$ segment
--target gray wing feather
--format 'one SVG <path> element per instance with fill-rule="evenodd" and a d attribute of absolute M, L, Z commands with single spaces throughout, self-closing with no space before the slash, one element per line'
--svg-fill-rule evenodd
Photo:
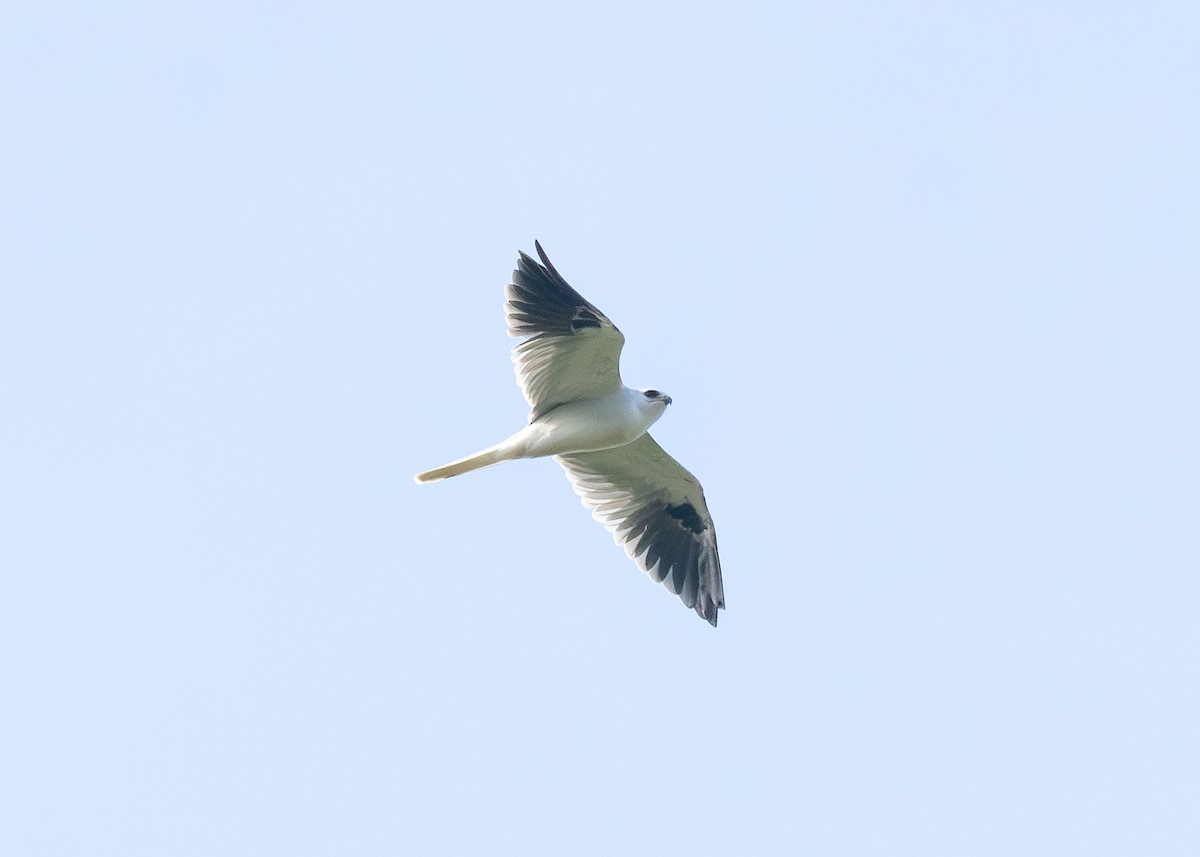
<path fill-rule="evenodd" d="M 509 335 L 515 337 L 531 337 L 513 349 L 512 356 L 519 385 L 532 408 L 530 421 L 561 404 L 579 399 L 606 396 L 620 389 L 619 360 L 625 337 L 606 316 L 571 287 L 556 271 L 539 244 L 535 242 L 541 265 L 522 251 L 506 293 L 505 309 Z"/>
<path fill-rule="evenodd" d="M 715 531 L 699 481 L 646 434 L 627 446 L 597 452 L 557 456 L 577 494 L 632 559 L 656 581 L 660 581 L 713 626 L 717 626 L 717 610 L 724 607 L 723 587 Z"/>

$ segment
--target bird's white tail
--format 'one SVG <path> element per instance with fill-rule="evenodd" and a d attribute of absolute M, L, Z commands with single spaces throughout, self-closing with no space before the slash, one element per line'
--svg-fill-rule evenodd
<path fill-rule="evenodd" d="M 475 470 L 485 468 L 509 459 L 513 456 L 506 449 L 507 444 L 500 444 L 467 457 L 455 461 L 433 470 L 418 474 L 414 478 L 418 484 L 442 480 Z"/>

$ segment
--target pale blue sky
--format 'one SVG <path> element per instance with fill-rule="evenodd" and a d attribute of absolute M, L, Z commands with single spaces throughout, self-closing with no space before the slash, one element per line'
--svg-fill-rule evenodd
<path fill-rule="evenodd" d="M 1200 266 L 1200 14 L 1193 3 L 459 4 L 14 4 L 0 27 L 0 284 L 0 742 L 0 853 L 18 855 L 622 854 L 1017 855 L 1199 854 Z M 418 488 L 411 475 L 495 442 L 520 427 L 527 410 L 513 379 L 500 304 L 517 253 L 538 238 L 567 279 L 626 332 L 625 381 L 674 396 L 655 437 L 703 480 L 720 536 L 728 607 L 715 631 L 635 569 L 581 505 L 553 461 L 521 462 Z"/>

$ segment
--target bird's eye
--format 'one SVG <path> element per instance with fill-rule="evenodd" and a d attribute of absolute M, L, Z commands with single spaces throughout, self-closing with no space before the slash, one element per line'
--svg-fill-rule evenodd
<path fill-rule="evenodd" d="M 644 392 L 644 396 L 649 399 L 656 399 L 660 397 L 661 393 L 656 390 L 648 390 Z"/>

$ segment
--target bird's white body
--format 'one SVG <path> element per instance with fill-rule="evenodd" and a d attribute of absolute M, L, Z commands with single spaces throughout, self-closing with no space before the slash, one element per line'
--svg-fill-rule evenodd
<path fill-rule="evenodd" d="M 490 466 L 508 460 L 592 452 L 624 446 L 639 438 L 660 418 L 671 398 L 658 394 L 652 399 L 645 392 L 622 386 L 617 392 L 607 396 L 567 402 L 538 417 L 521 430 L 500 443 L 473 455 L 417 476 L 417 482 L 431 482 Z"/>
<path fill-rule="evenodd" d="M 644 434 L 663 414 L 669 400 L 664 398 L 648 399 L 642 391 L 624 387 L 611 396 L 565 403 L 538 418 L 510 439 L 525 450 L 521 457 L 535 457 L 597 451 L 626 445 Z"/>

